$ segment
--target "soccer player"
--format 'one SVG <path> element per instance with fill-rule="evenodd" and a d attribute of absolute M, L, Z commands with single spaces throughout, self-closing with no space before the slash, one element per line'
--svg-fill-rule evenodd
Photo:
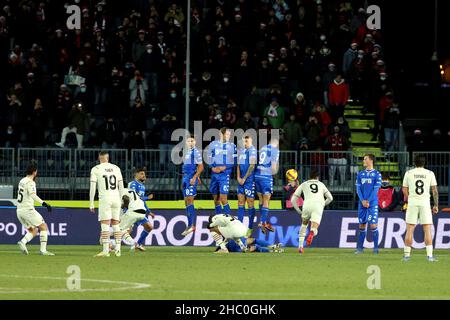
<path fill-rule="evenodd" d="M 125 243 L 134 243 L 134 241 L 130 234 L 134 225 L 140 225 L 138 224 L 147 218 L 147 214 L 150 214 L 154 218 L 154 214 L 151 212 L 149 213 L 145 203 L 134 190 L 130 189 L 125 189 L 125 193 L 122 198 L 122 209 L 126 212 L 121 216 L 120 227 L 122 233 L 122 237 Z M 136 248 L 137 249 L 140 247 L 139 243 L 135 243 L 132 249 Z M 147 220 L 146 224 L 149 224 L 150 231 L 153 229 L 151 223 Z"/>
<path fill-rule="evenodd" d="M 360 171 L 357 176 L 356 184 L 359 201 L 358 207 L 359 233 L 357 243 L 357 249 L 355 254 L 359 254 L 363 252 L 363 247 L 366 234 L 367 223 L 369 223 L 373 236 L 374 247 L 373 251 L 376 255 L 379 251 L 378 246 L 379 233 L 377 225 L 378 223 L 378 191 L 381 187 L 382 179 L 381 173 L 374 169 L 375 156 L 372 154 L 368 154 L 364 156 L 363 164 L 366 170 Z"/>
<path fill-rule="evenodd" d="M 90 211 L 95 214 L 94 200 L 97 186 L 98 185 L 99 202 L 98 213 L 98 219 L 101 224 L 101 238 L 103 246 L 103 251 L 96 255 L 96 257 L 109 257 L 109 239 L 110 227 L 111 225 L 116 243 L 115 254 L 118 258 L 121 254 L 121 249 L 120 247 L 122 236 L 119 224 L 120 222 L 121 198 L 124 193 L 123 179 L 120 168 L 113 164 L 109 163 L 109 152 L 101 151 L 98 158 L 100 164 L 92 168 L 90 178 Z"/>
<path fill-rule="evenodd" d="M 249 238 L 242 240 L 244 244 L 247 248 L 247 252 L 252 253 L 256 252 L 265 253 L 271 252 L 276 253 L 283 253 L 285 249 L 281 248 L 281 243 L 275 244 L 270 244 L 269 242 L 249 237 Z M 243 252 L 240 246 L 233 240 L 228 240 L 228 243 L 226 245 L 228 252 L 233 253 L 239 253 Z"/>
<path fill-rule="evenodd" d="M 252 234 L 254 220 L 256 211 L 254 207 L 255 189 L 254 172 L 257 162 L 257 149 L 252 145 L 252 136 L 245 136 L 243 140 L 244 147 L 238 151 L 237 179 L 238 183 L 238 188 L 237 192 L 238 196 L 238 220 L 242 222 L 245 214 L 245 205 L 247 202 L 249 217 L 247 237 Z"/>
<path fill-rule="evenodd" d="M 236 146 L 230 141 L 231 135 L 231 131 L 227 128 L 222 128 L 220 131 L 220 141 L 215 141 L 211 142 L 207 149 L 207 161 L 212 171 L 209 191 L 212 193 L 215 206 L 215 213 L 218 214 L 224 213 L 229 214 L 231 210 L 228 201 L 228 197 L 230 180 L 230 176 L 236 160 Z"/>
<path fill-rule="evenodd" d="M 264 235 L 268 230 L 272 232 L 275 230 L 268 221 L 269 207 L 270 200 L 273 192 L 273 176 L 278 172 L 279 166 L 279 139 L 272 137 L 269 144 L 263 147 L 259 151 L 259 158 L 255 176 L 255 185 L 259 200 L 261 219 L 260 227 Z"/>
<path fill-rule="evenodd" d="M 310 179 L 300 185 L 294 193 L 291 201 L 295 209 L 302 217 L 302 224 L 299 235 L 299 248 L 298 250 L 300 254 L 304 254 L 304 242 L 308 225 L 311 221 L 311 228 L 306 242 L 307 246 L 311 245 L 313 239 L 318 233 L 318 229 L 322 218 L 324 207 L 330 204 L 333 200 L 333 196 L 324 184 L 319 179 L 319 173 L 315 170 L 311 170 Z M 301 211 L 298 205 L 298 198 L 300 198 L 303 193 L 304 200 L 302 209 Z"/>
<path fill-rule="evenodd" d="M 39 230 L 40 234 L 40 254 L 46 256 L 53 256 L 55 255 L 47 250 L 48 228 L 42 216 L 35 210 L 34 203 L 37 202 L 47 208 L 48 212 L 52 212 L 52 207 L 37 196 L 36 185 L 35 181 L 37 176 L 37 169 L 34 164 L 30 164 L 26 170 L 26 176 L 20 181 L 18 186 L 17 209 L 17 216 L 19 221 L 27 230 L 26 235 L 17 243 L 22 253 L 28 255 L 29 253 L 26 246 L 37 234 Z"/>
<path fill-rule="evenodd" d="M 196 216 L 194 202 L 195 197 L 197 194 L 197 186 L 200 180 L 200 175 L 204 169 L 204 166 L 202 160 L 202 155 L 196 147 L 196 142 L 195 138 L 192 134 L 186 141 L 186 146 L 183 165 L 182 169 L 183 173 L 182 188 L 186 207 L 186 211 L 188 219 L 188 226 L 182 234 L 182 236 L 186 236 L 190 233 L 195 231 L 196 220 Z"/>
<path fill-rule="evenodd" d="M 403 181 L 403 194 L 408 197 L 408 205 L 406 213 L 406 217 L 407 229 L 405 237 L 404 257 L 403 260 L 407 262 L 410 258 L 414 231 L 415 227 L 418 222 L 423 226 L 427 257 L 428 261 L 433 262 L 437 261 L 433 256 L 433 251 L 431 227 L 433 223 L 432 214 L 438 214 L 439 210 L 439 193 L 437 187 L 437 181 L 433 172 L 424 168 L 425 162 L 424 156 L 419 155 L 414 158 L 415 168 L 406 172 Z M 433 196 L 434 205 L 431 213 L 430 202 L 430 186 Z"/>
<path fill-rule="evenodd" d="M 246 247 L 242 242 L 241 238 L 245 236 L 247 232 L 247 228 L 242 222 L 238 220 L 234 217 L 227 214 L 217 214 L 219 215 L 210 216 L 209 219 L 208 229 L 209 229 L 217 246 L 221 249 L 215 252 L 220 253 L 228 253 L 228 250 L 226 246 L 228 240 L 234 240 L 238 244 L 242 251 L 246 251 Z"/>
<path fill-rule="evenodd" d="M 153 194 L 146 195 L 146 186 L 145 188 L 146 174 L 144 168 L 137 168 L 135 171 L 134 180 L 128 184 L 128 188 L 134 191 L 140 198 L 143 201 L 146 212 L 146 214 L 150 214 L 151 212 L 146 203 L 146 201 L 153 199 Z M 144 229 L 142 231 L 137 243 L 138 243 L 137 249 L 141 251 L 145 251 L 144 244 L 145 244 L 145 240 L 152 229 L 152 226 L 147 215 L 142 220 L 135 223 L 138 225 L 142 225 Z"/>

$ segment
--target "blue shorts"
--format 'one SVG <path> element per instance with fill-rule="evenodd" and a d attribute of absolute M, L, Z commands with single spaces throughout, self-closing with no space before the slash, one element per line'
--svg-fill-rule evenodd
<path fill-rule="evenodd" d="M 245 195 L 246 198 L 249 198 L 254 199 L 255 197 L 255 184 L 254 179 L 249 180 L 248 178 L 244 184 L 245 185 L 240 185 L 238 182 L 238 187 L 237 191 L 238 195 Z"/>
<path fill-rule="evenodd" d="M 183 196 L 184 198 L 189 197 L 195 197 L 197 194 L 198 178 L 195 184 L 193 185 L 190 184 L 190 181 L 192 177 L 186 176 L 184 176 L 182 182 L 182 188 Z"/>
<path fill-rule="evenodd" d="M 359 203 L 358 210 L 358 216 L 359 224 L 368 224 L 366 223 L 373 224 L 377 224 L 378 222 L 378 203 L 373 203 L 372 205 L 371 203 L 369 208 L 365 208 L 360 204 Z"/>
<path fill-rule="evenodd" d="M 228 195 L 229 191 L 229 185 L 230 183 L 229 174 L 212 174 L 211 177 L 210 185 L 209 189 L 212 194 L 215 195 L 221 194 L 225 195 Z"/>
<path fill-rule="evenodd" d="M 263 195 L 268 195 L 273 193 L 273 180 L 272 176 L 255 176 L 255 182 L 256 192 Z"/>
<path fill-rule="evenodd" d="M 231 240 L 227 243 L 227 245 L 226 246 L 229 252 L 242 252 L 242 249 L 240 247 L 235 241 Z"/>

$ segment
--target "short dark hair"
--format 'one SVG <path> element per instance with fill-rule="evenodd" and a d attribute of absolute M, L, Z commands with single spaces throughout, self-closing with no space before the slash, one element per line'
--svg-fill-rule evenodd
<path fill-rule="evenodd" d="M 99 156 L 104 156 L 109 155 L 108 151 L 100 151 L 99 154 Z"/>
<path fill-rule="evenodd" d="M 390 175 L 386 172 L 382 173 L 382 180 L 389 180 Z"/>
<path fill-rule="evenodd" d="M 229 129 L 228 127 L 222 127 L 220 130 L 221 134 L 225 135 L 226 133 Z"/>
<path fill-rule="evenodd" d="M 320 175 L 319 174 L 318 170 L 314 168 L 314 169 L 311 170 L 309 178 L 311 179 L 315 179 L 319 178 Z"/>
<path fill-rule="evenodd" d="M 373 154 L 365 154 L 364 157 L 367 157 L 374 162 L 372 163 L 375 163 L 375 155 Z"/>
<path fill-rule="evenodd" d="M 140 172 L 144 172 L 146 171 L 144 167 L 137 167 L 136 169 L 135 167 L 134 173 L 135 175 Z"/>
<path fill-rule="evenodd" d="M 420 154 L 418 155 L 416 155 L 414 159 L 414 163 L 416 167 L 424 167 L 426 160 L 424 155 Z"/>
<path fill-rule="evenodd" d="M 33 162 L 29 164 L 26 169 L 26 175 L 31 175 L 37 171 L 37 168 L 36 163 Z"/>

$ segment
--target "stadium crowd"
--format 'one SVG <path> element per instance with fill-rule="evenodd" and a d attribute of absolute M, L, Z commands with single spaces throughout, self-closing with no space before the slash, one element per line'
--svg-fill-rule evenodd
<path fill-rule="evenodd" d="M 98 1 L 75 0 L 82 10 L 82 24 L 80 30 L 66 30 L 67 5 L 57 0 L 23 1 L 0 0 L 0 83 L 1 145 L 8 147 L 64 146 L 124 148 L 171 147 L 170 134 L 175 128 L 183 127 L 185 87 L 186 15 L 185 1 L 142 0 L 126 1 Z M 383 52 L 383 39 L 380 32 L 367 29 L 364 1 L 278 0 L 247 1 L 243 0 L 192 0 L 192 24 L 191 106 L 190 120 L 202 120 L 205 129 L 227 126 L 231 128 L 282 129 L 281 150 L 306 150 L 329 149 L 338 135 L 344 151 L 351 145 L 351 134 L 343 112 L 348 100 L 364 105 L 367 112 L 376 112 L 377 120 L 388 132 L 386 148 L 394 151 L 393 139 L 398 135 L 400 111 L 391 86 Z"/>

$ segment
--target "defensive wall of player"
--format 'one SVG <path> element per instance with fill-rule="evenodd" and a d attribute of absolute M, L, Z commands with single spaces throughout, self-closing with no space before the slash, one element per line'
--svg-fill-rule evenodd
<path fill-rule="evenodd" d="M 184 210 L 155 210 L 156 215 L 153 221 L 155 228 L 146 239 L 146 245 L 153 246 L 213 246 L 213 240 L 207 228 L 209 214 L 213 214 L 213 210 L 199 210 L 197 221 L 196 232 L 185 237 L 180 236 L 187 226 L 187 218 Z M 49 226 L 49 233 L 52 245 L 97 245 L 100 231 L 96 215 L 91 214 L 88 210 L 68 208 L 62 209 L 57 207 L 50 215 L 44 209 L 38 208 Z M 325 211 L 323 217 L 319 235 L 314 239 L 313 247 L 340 248 L 355 248 L 358 225 L 357 211 Z M 271 214 L 270 221 L 276 230 L 265 235 L 257 228 L 252 236 L 272 242 L 280 242 L 285 246 L 297 247 L 300 218 L 294 211 L 274 210 Z M 380 248 L 403 248 L 406 228 L 404 213 L 400 212 L 381 213 L 379 220 L 380 240 Z M 14 244 L 26 233 L 17 219 L 15 208 L 2 207 L 0 211 L 0 244 Z M 443 213 L 434 218 L 433 238 L 435 249 L 450 249 L 450 215 Z M 423 248 L 423 234 L 419 228 L 415 230 L 413 248 Z M 373 244 L 370 239 L 364 244 L 368 248 L 372 248 Z M 136 238 L 141 233 L 141 226 L 137 231 Z M 245 217 L 244 223 L 249 218 Z"/>

